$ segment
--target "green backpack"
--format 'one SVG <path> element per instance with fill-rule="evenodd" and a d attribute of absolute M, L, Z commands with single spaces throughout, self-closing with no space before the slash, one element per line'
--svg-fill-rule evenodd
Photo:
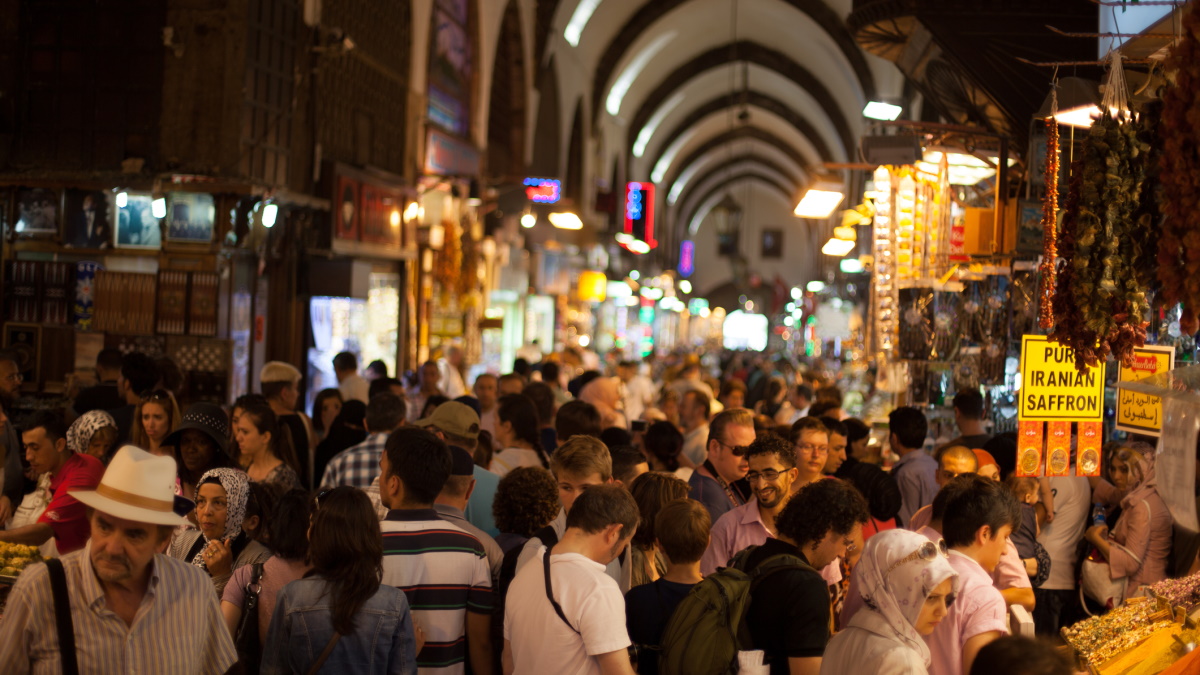
<path fill-rule="evenodd" d="M 678 605 L 661 635 L 660 675 L 736 675 L 738 669 L 737 658 L 739 650 L 753 648 L 745 621 L 753 589 L 777 571 L 813 569 L 800 558 L 789 554 L 778 554 L 765 559 L 750 574 L 744 571 L 746 561 L 757 546 L 751 546 L 733 556 L 729 567 L 721 568 L 695 585 Z"/>

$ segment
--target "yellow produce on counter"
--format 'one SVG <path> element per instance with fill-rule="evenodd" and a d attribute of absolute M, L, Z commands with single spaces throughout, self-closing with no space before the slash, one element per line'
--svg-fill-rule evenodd
<path fill-rule="evenodd" d="M 28 566 L 42 561 L 38 547 L 19 544 L 0 542 L 0 576 L 17 576 Z"/>

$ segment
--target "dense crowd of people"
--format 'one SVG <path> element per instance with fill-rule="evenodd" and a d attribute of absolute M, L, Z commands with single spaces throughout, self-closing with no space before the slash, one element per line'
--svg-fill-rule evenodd
<path fill-rule="evenodd" d="M 1194 562 L 1172 560 L 1172 519 L 1156 488 L 1154 448 L 1142 442 L 1114 443 L 1107 449 L 1104 479 L 1016 477 L 1013 437 L 986 433 L 981 393 L 963 390 L 953 400 L 958 438 L 933 439 L 922 409 L 898 407 L 878 429 L 847 415 L 838 380 L 762 354 L 728 353 L 719 364 L 683 356 L 642 363 L 565 352 L 473 378 L 469 392 L 460 351 L 424 364 L 404 382 L 343 352 L 332 362 L 340 385 L 315 395 L 310 415 L 300 410 L 302 373 L 291 365 L 274 361 L 262 367 L 260 393 L 239 397 L 228 410 L 207 402 L 178 406 L 168 362 L 105 350 L 96 362 L 97 385 L 79 392 L 66 416 L 43 410 L 16 424 L 9 418 L 16 392 L 2 375 L 16 365 L 0 357 L 0 443 L 4 450 L 0 540 L 38 546 L 49 563 L 28 568 L 10 591 L 0 624 L 0 659 L 5 672 L 522 673 L 928 673 L 939 675 L 1072 672 L 1053 646 L 1009 635 L 1009 607 L 1030 610 L 1040 635 L 1051 636 L 1083 615 L 1077 577 L 1081 546 L 1125 583 L 1114 604 Z M 1092 525 L 1094 501 L 1107 522 Z"/>

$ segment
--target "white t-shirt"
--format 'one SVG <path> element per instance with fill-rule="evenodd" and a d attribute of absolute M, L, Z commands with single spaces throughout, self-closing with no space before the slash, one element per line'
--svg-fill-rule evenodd
<path fill-rule="evenodd" d="M 1087 478 L 1072 476 L 1065 477 L 1052 477 L 1048 479 L 1052 490 L 1055 513 L 1053 521 L 1042 526 L 1038 540 L 1044 547 L 1051 560 L 1050 575 L 1040 588 L 1050 590 L 1075 590 L 1075 553 L 1077 544 L 1083 537 L 1090 511 L 1091 491 Z M 1073 465 L 1069 470 L 1073 475 L 1075 470 Z"/>
<path fill-rule="evenodd" d="M 493 457 L 489 470 L 502 477 L 514 469 L 520 467 L 542 467 L 541 457 L 536 450 L 512 447 L 503 450 L 495 455 Z"/>
<path fill-rule="evenodd" d="M 527 565 L 518 572 L 510 587 L 505 608 L 504 638 L 510 642 L 515 674 L 553 673 L 564 675 L 599 675 L 601 671 L 597 661 L 592 657 L 624 649 L 631 644 L 626 630 L 624 599 L 616 582 L 606 574 L 604 566 L 578 553 L 551 554 L 551 578 L 554 596 L 572 627 L 568 627 L 555 611 L 546 594 L 542 557 L 548 552 L 543 547 L 534 564 Z"/>

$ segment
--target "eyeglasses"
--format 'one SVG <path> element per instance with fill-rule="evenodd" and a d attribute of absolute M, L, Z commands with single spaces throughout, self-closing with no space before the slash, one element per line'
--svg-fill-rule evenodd
<path fill-rule="evenodd" d="M 829 451 L 829 445 L 820 445 L 820 446 L 810 443 L 797 443 L 795 447 L 797 451 L 802 453 L 815 455 L 827 455 Z"/>
<path fill-rule="evenodd" d="M 940 539 L 936 542 L 928 541 L 922 544 L 917 550 L 892 564 L 884 574 L 885 577 L 898 566 L 917 560 L 922 560 L 928 562 L 934 561 L 939 554 L 943 557 L 949 558 L 949 551 L 944 539 Z M 947 605 L 952 601 L 948 596 Z"/>
<path fill-rule="evenodd" d="M 719 444 L 729 449 L 732 454 L 737 457 L 744 457 L 748 451 L 748 446 L 737 446 L 731 445 L 723 441 L 716 439 Z"/>
<path fill-rule="evenodd" d="M 761 479 L 767 482 L 775 483 L 784 472 L 769 469 L 761 472 L 752 471 L 747 473 L 746 478 L 747 481 L 752 484 Z"/>

